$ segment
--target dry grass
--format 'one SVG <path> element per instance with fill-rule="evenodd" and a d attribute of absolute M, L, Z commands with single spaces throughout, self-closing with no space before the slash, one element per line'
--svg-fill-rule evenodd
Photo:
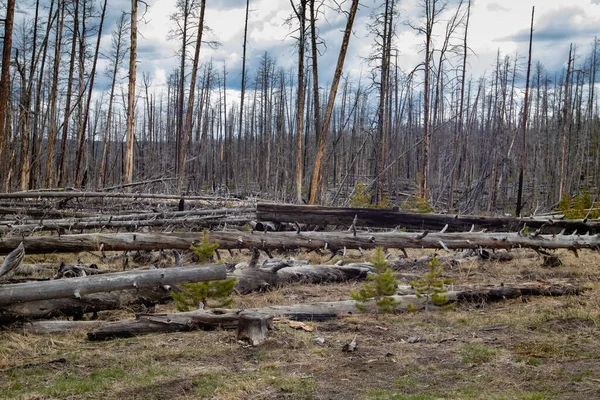
<path fill-rule="evenodd" d="M 567 252 L 558 252 L 564 265 L 553 269 L 542 268 L 539 257 L 518 259 L 508 263 L 472 261 L 444 270 L 458 284 L 517 282 L 540 280 L 576 283 L 590 288 L 583 295 L 552 298 L 531 297 L 490 304 L 463 304 L 451 311 L 430 314 L 429 319 L 422 313 L 383 315 L 377 321 L 373 316 L 359 314 L 335 320 L 312 323 L 315 332 L 296 331 L 284 320 L 277 322 L 267 341 L 260 348 L 248 347 L 237 342 L 233 331 L 192 332 L 173 334 L 159 334 L 100 343 L 88 342 L 84 332 L 66 335 L 37 336 L 0 332 L 0 398 L 35 399 L 100 399 L 117 398 L 140 399 L 429 399 L 577 399 L 600 397 L 600 346 L 599 254 L 581 251 L 578 258 Z M 292 285 L 266 293 L 235 297 L 234 308 L 347 299 L 349 292 L 362 284 L 357 282 L 335 285 Z M 356 337 L 358 346 L 357 352 L 345 353 L 341 347 Z M 124 317 L 124 313 L 103 313 L 102 318 Z M 243 260 L 246 254 L 233 254 L 237 261 Z M 412 251 L 411 258 L 428 252 Z M 170 311 L 173 307 L 166 305 L 160 311 Z M 317 343 L 316 338 L 324 338 L 324 344 Z M 412 270 L 407 272 L 418 274 L 424 271 Z"/>

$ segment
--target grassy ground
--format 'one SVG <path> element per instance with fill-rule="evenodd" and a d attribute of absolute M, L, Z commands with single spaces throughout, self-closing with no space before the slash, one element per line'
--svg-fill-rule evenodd
<path fill-rule="evenodd" d="M 0 332 L 0 398 L 35 399 L 321 399 L 600 399 L 600 345 L 599 254 L 582 251 L 577 259 L 572 253 L 558 252 L 564 264 L 556 268 L 542 268 L 540 258 L 526 258 L 506 263 L 474 261 L 446 267 L 445 274 L 458 284 L 516 282 L 539 280 L 584 284 L 589 290 L 580 296 L 522 298 L 491 304 L 464 304 L 445 312 L 382 315 L 377 321 L 373 316 L 359 314 L 325 322 L 311 323 L 314 332 L 293 329 L 286 320 L 277 321 L 267 341 L 259 347 L 249 347 L 236 341 L 234 331 L 194 332 L 156 335 L 102 342 L 87 342 L 85 333 L 39 336 Z M 335 285 L 292 285 L 268 293 L 236 297 L 234 307 L 243 307 L 346 299 L 362 282 Z M 356 352 L 344 353 L 341 347 L 356 337 L 358 346 Z M 105 313 L 100 318 L 114 319 L 117 314 Z M 171 305 L 160 307 L 160 312 L 173 310 Z M 413 269 L 405 273 L 419 274 L 425 271 Z"/>

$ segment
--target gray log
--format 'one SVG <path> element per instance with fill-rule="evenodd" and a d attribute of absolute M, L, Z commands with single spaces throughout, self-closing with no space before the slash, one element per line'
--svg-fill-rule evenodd
<path fill-rule="evenodd" d="M 312 250 L 327 248 L 331 250 L 384 247 L 391 248 L 474 249 L 480 248 L 497 249 L 525 248 L 540 249 L 600 249 L 600 238 L 596 235 L 530 235 L 515 233 L 427 233 L 420 234 L 396 231 L 381 233 L 358 233 L 355 237 L 352 232 L 300 232 L 253 233 L 233 231 L 209 232 L 208 241 L 219 244 L 219 249 L 238 249 L 255 247 L 262 250 L 306 248 Z M 201 235 L 197 233 L 123 233 L 119 234 L 100 233 L 87 234 L 0 239 L 0 254 L 6 254 L 18 246 L 23 240 L 26 252 L 30 254 L 110 250 L 115 251 L 169 249 L 189 249 L 190 245 L 200 243 Z"/>
<path fill-rule="evenodd" d="M 153 287 L 183 283 L 226 279 L 226 269 L 224 265 L 213 264 L 209 265 L 123 272 L 60 280 L 0 285 L 0 305 L 59 298 L 80 298 L 86 294 L 136 288 Z"/>

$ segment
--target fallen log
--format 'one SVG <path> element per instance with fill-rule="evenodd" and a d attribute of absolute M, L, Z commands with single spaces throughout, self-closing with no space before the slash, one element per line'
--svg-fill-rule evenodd
<path fill-rule="evenodd" d="M 86 313 L 96 313 L 102 311 L 126 308 L 141 309 L 147 309 L 171 299 L 170 291 L 162 287 L 154 288 L 132 289 L 126 290 L 91 294 L 84 296 L 80 299 L 72 298 L 62 298 L 16 303 L 0 306 L 0 325 L 10 324 L 22 320 L 58 318 L 72 317 L 80 320 Z"/>
<path fill-rule="evenodd" d="M 349 264 L 344 266 L 328 265 L 294 265 L 287 261 L 283 261 L 273 266 L 235 270 L 232 276 L 237 278 L 236 287 L 236 291 L 243 294 L 258 291 L 268 290 L 283 284 L 295 282 L 308 283 L 319 283 L 342 282 L 357 279 L 366 279 L 368 273 L 373 271 L 372 265 L 367 263 L 359 264 Z"/>
<path fill-rule="evenodd" d="M 60 230 L 64 231 L 94 229 L 154 227 L 169 225 L 182 225 L 186 224 L 203 225 L 228 219 L 225 217 L 234 215 L 239 219 L 241 215 L 246 215 L 245 221 L 251 220 L 253 215 L 245 213 L 253 210 L 246 208 L 238 208 L 234 209 L 202 210 L 194 210 L 178 212 L 146 213 L 140 214 L 112 215 L 90 218 L 51 219 L 32 222 L 0 221 L 0 233 L 16 233 Z"/>
<path fill-rule="evenodd" d="M 582 233 L 600 233 L 600 221 L 572 220 L 560 220 L 549 218 L 542 218 L 489 217 L 468 215 L 438 214 L 423 214 L 402 212 L 397 209 L 337 208 L 333 207 L 281 204 L 258 203 L 256 212 L 258 220 L 282 223 L 298 223 L 312 225 L 335 225 L 352 226 L 356 216 L 355 226 L 386 228 L 403 227 L 412 230 L 442 230 L 446 225 L 449 232 L 462 232 L 470 230 L 473 225 L 481 229 L 507 232 L 520 230 L 526 225 L 533 230 L 540 229 L 542 234 L 557 233 L 564 229 L 570 233 L 576 231 Z"/>
<path fill-rule="evenodd" d="M 231 198 L 203 196 L 192 196 L 146 193 L 119 193 L 97 192 L 58 191 L 29 191 L 25 192 L 0 193 L 0 199 L 27 199 L 50 198 L 108 198 L 131 199 L 167 199 L 178 200 L 182 199 L 186 200 L 225 201 L 240 200 Z"/>
<path fill-rule="evenodd" d="M 343 249 L 366 249 L 378 247 L 390 248 L 475 249 L 479 248 L 498 249 L 525 248 L 538 249 L 557 249 L 562 248 L 571 250 L 600 248 L 600 238 L 596 235 L 529 235 L 517 233 L 431 233 L 425 232 L 421 234 L 405 232 L 365 233 L 337 232 L 299 232 L 257 233 L 234 231 L 210 232 L 207 237 L 210 242 L 219 244 L 219 249 L 238 249 L 255 247 L 262 250 L 278 249 L 283 250 L 302 248 L 311 250 L 324 249 L 335 251 Z M 0 254 L 6 254 L 23 242 L 27 254 L 35 254 L 88 251 L 110 251 L 172 249 L 188 249 L 193 244 L 198 245 L 201 238 L 198 233 L 97 233 L 87 234 L 17 238 L 0 238 Z"/>
<path fill-rule="evenodd" d="M 240 310 L 198 310 L 189 312 L 155 315 L 138 315 L 135 320 L 118 321 L 109 323 L 88 333 L 88 340 L 105 340 L 120 337 L 129 337 L 148 333 L 171 332 L 183 330 L 229 328 L 237 327 L 239 319 Z M 563 285 L 536 283 L 529 284 L 472 287 L 466 290 L 446 292 L 446 296 L 449 302 L 468 302 L 497 301 L 519 297 L 525 295 L 537 295 L 550 296 L 573 295 L 581 293 L 582 289 L 572 285 Z M 296 320 L 314 320 L 314 316 L 321 320 L 326 316 L 332 318 L 358 313 L 354 299 L 345 301 L 310 303 L 285 306 L 273 306 L 247 309 L 243 312 L 264 314 L 274 317 L 285 317 Z M 399 303 L 394 312 L 404 312 L 408 310 L 421 310 L 425 307 L 424 298 L 413 295 L 404 295 L 400 296 L 391 296 Z M 372 302 L 363 303 L 372 313 L 376 307 Z M 429 304 L 429 309 L 436 308 Z"/>
<path fill-rule="evenodd" d="M 155 269 L 113 273 L 76 278 L 46 281 L 0 285 L 0 306 L 17 303 L 60 298 L 80 298 L 87 294 L 135 288 L 157 287 L 182 283 L 226 279 L 226 269 L 224 265 L 213 264 L 209 265 L 170 268 L 166 269 Z"/>

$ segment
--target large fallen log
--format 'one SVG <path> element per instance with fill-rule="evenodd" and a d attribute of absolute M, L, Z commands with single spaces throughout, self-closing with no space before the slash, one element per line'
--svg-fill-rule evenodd
<path fill-rule="evenodd" d="M 76 319 L 82 319 L 84 314 L 124 308 L 143 309 L 151 307 L 171 299 L 170 292 L 162 287 L 155 288 L 133 289 L 103 293 L 88 294 L 79 299 L 75 298 L 62 298 L 16 303 L 0 306 L 0 325 L 6 325 L 21 320 L 25 320 L 72 317 Z"/>
<path fill-rule="evenodd" d="M 195 311 L 170 314 L 138 315 L 135 320 L 129 320 L 112 322 L 89 332 L 87 337 L 91 340 L 105 340 L 120 337 L 128 337 L 150 333 L 181 331 L 200 329 L 233 328 L 237 326 L 240 310 L 199 310 Z M 473 287 L 465 290 L 447 292 L 446 296 L 449 302 L 491 302 L 520 297 L 524 295 L 535 295 L 550 296 L 573 295 L 581 293 L 581 288 L 571 285 L 562 285 L 542 284 L 537 282 L 529 284 Z M 246 309 L 245 312 L 265 314 L 275 317 L 283 316 L 296 320 L 320 320 L 358 313 L 355 300 L 301 304 L 286 306 L 274 306 Z M 394 312 L 404 312 L 408 310 L 419 310 L 425 307 L 424 298 L 413 295 L 391 296 L 399 303 Z M 373 313 L 376 308 L 372 302 L 363 304 Z"/>
<path fill-rule="evenodd" d="M 547 235 L 512 233 L 431 233 L 425 232 L 420 234 L 407 232 L 364 233 L 338 232 L 292 232 L 256 233 L 235 231 L 209 232 L 208 238 L 210 242 L 219 244 L 219 249 L 238 249 L 255 247 L 261 249 L 292 249 L 303 248 L 311 250 L 322 249 L 338 250 L 345 249 L 366 249 L 378 247 L 391 248 L 474 249 L 480 248 L 497 249 L 525 248 L 540 249 L 600 249 L 600 238 L 596 235 Z M 91 251 L 108 251 L 174 249 L 188 249 L 191 245 L 200 243 L 201 236 L 197 233 L 96 233 L 86 234 L 17 238 L 0 238 L 0 254 L 7 254 L 23 242 L 27 254 Z"/>
<path fill-rule="evenodd" d="M 283 284 L 295 282 L 308 283 L 319 283 L 342 282 L 355 279 L 365 279 L 369 272 L 373 271 L 372 265 L 367 263 L 361 264 L 350 264 L 343 266 L 315 265 L 293 265 L 287 261 L 282 261 L 276 265 L 263 267 L 243 269 L 234 271 L 233 276 L 237 278 L 236 287 L 236 291 L 242 294 L 270 289 Z"/>
<path fill-rule="evenodd" d="M 281 223 L 295 223 L 313 225 L 335 225 L 352 226 L 356 217 L 355 226 L 386 228 L 402 227 L 412 230 L 441 230 L 447 225 L 449 231 L 461 232 L 470 230 L 472 226 L 493 231 L 511 232 L 519 231 L 526 225 L 533 230 L 541 229 L 541 233 L 558 233 L 564 229 L 570 233 L 576 231 L 583 234 L 587 232 L 594 233 L 600 233 L 600 221 L 543 219 L 534 218 L 490 217 L 468 215 L 436 214 L 423 214 L 402 212 L 396 209 L 339 208 L 318 206 L 259 203 L 257 207 L 257 218 L 264 221 L 271 221 Z"/>
<path fill-rule="evenodd" d="M 60 298 L 80 298 L 86 294 L 136 288 L 157 287 L 182 283 L 226 279 L 226 269 L 224 265 L 213 264 L 207 265 L 161 269 L 142 270 L 126 272 L 112 273 L 78 278 L 0 285 L 0 306 L 18 303 Z"/>

